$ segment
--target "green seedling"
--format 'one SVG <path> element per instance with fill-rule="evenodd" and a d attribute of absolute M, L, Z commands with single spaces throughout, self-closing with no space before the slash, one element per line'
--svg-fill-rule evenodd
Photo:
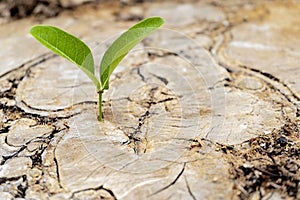
<path fill-rule="evenodd" d="M 111 74 L 124 57 L 128 54 L 129 51 L 146 37 L 160 27 L 165 21 L 159 17 L 150 17 L 139 22 L 130 28 L 114 41 L 104 54 L 100 64 L 100 82 L 94 72 L 94 60 L 91 51 L 87 45 L 79 39 L 72 35 L 54 26 L 42 25 L 36 25 L 31 28 L 30 33 L 42 44 L 57 54 L 65 58 L 76 65 L 89 77 L 96 87 L 99 98 L 99 113 L 98 120 L 102 121 L 102 93 L 109 88 L 109 79 Z"/>

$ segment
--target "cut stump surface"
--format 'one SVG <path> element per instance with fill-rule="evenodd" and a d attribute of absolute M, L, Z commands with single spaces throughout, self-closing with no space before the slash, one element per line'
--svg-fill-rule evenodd
<path fill-rule="evenodd" d="M 30 37 L 28 31 L 31 26 L 38 23 L 33 17 L 2 24 L 0 34 L 2 43 L 0 75 L 0 151 L 2 156 L 0 160 L 0 199 L 22 198 L 27 199 L 237 199 L 257 199 L 262 198 L 283 199 L 299 199 L 300 155 L 299 129 L 300 83 L 298 78 L 300 74 L 300 36 L 300 4 L 292 1 L 207 1 L 176 3 L 171 1 L 121 6 L 116 3 L 103 3 L 98 6 L 88 4 L 73 10 L 66 11 L 54 18 L 41 20 L 43 24 L 56 25 L 83 39 L 97 56 L 94 60 L 98 63 L 105 50 L 115 37 L 140 18 L 158 15 L 166 19 L 165 27 L 148 37 L 131 52 L 112 75 L 109 90 L 105 92 L 103 101 L 104 119 L 101 123 L 97 121 L 97 94 L 93 85 L 79 69 L 61 58 L 50 53 Z"/>

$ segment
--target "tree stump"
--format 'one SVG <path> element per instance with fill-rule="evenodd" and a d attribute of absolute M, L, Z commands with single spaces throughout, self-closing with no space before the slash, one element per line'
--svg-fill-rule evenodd
<path fill-rule="evenodd" d="M 93 85 L 79 69 L 61 58 L 49 52 L 29 37 L 28 29 L 37 22 L 33 17 L 2 24 L 0 35 L 2 42 L 0 80 L 0 136 L 1 142 L 0 199 L 205 199 L 254 199 L 271 197 L 275 199 L 299 198 L 300 161 L 299 156 L 299 121 L 300 83 L 298 77 L 300 73 L 299 60 L 300 32 L 299 3 L 271 1 L 237 1 L 217 1 L 144 3 L 122 7 L 115 3 L 103 3 L 98 6 L 88 4 L 73 10 L 66 11 L 54 18 L 42 20 L 42 23 L 56 25 L 82 38 L 93 50 L 97 64 L 107 47 L 117 35 L 134 23 L 137 19 L 155 15 L 165 18 L 166 26 L 147 38 L 132 51 L 120 65 L 111 77 L 109 90 L 105 92 L 103 102 L 104 122 L 97 122 L 97 94 Z"/>

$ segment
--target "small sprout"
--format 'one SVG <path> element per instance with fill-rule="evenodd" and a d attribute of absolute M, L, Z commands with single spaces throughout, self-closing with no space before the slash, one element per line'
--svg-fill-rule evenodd
<path fill-rule="evenodd" d="M 54 26 L 42 25 L 36 25 L 31 28 L 30 33 L 42 44 L 57 54 L 65 58 L 76 65 L 89 77 L 96 87 L 99 98 L 99 113 L 98 120 L 102 121 L 102 93 L 109 88 L 109 78 L 110 76 L 121 61 L 128 53 L 132 48 L 157 29 L 164 23 L 163 19 L 159 17 L 150 17 L 139 22 L 130 28 L 114 41 L 104 54 L 100 64 L 100 81 L 96 78 L 94 71 L 94 60 L 91 51 L 87 45 L 79 39 L 72 35 Z"/>

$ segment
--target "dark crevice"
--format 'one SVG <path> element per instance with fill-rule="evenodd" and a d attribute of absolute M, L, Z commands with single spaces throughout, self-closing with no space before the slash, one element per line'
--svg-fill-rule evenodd
<path fill-rule="evenodd" d="M 74 106 L 88 104 L 96 104 L 99 102 L 95 101 L 81 101 L 83 102 L 79 102 L 72 105 Z M 105 103 L 104 99 L 102 102 Z M 66 108 L 64 109 L 70 109 L 68 108 L 70 107 Z"/>
<path fill-rule="evenodd" d="M 12 177 L 7 178 L 9 177 L 0 177 L 0 184 L 2 184 L 6 182 L 12 181 L 16 181 L 23 177 L 23 174 L 22 176 Z"/>
<path fill-rule="evenodd" d="M 229 74 L 233 73 L 234 72 L 233 69 L 232 69 L 224 64 L 225 63 L 219 62 L 218 61 L 218 65 L 225 69 Z M 210 53 L 212 54 L 211 51 Z"/>
<path fill-rule="evenodd" d="M 26 191 L 28 188 L 28 182 L 27 177 L 28 176 L 24 175 L 22 177 L 24 185 L 22 184 L 18 185 L 17 188 L 18 190 L 16 196 L 15 194 L 15 198 L 25 198 L 26 196 Z"/>
<path fill-rule="evenodd" d="M 175 184 L 182 175 L 185 169 L 186 163 L 184 163 L 182 169 L 177 176 L 171 183 L 166 186 L 162 188 L 150 195 L 151 196 L 155 195 L 167 189 Z"/>
<path fill-rule="evenodd" d="M 133 144 L 133 149 L 135 154 L 138 154 L 142 152 L 146 154 L 148 141 L 147 138 L 147 130 L 148 132 L 147 126 L 144 134 L 142 131 L 142 128 L 150 117 L 157 113 L 151 112 L 150 111 L 152 106 L 158 104 L 167 102 L 172 101 L 178 99 L 175 97 L 170 97 L 160 100 L 154 95 L 156 94 L 158 90 L 161 94 L 170 96 L 171 95 L 165 92 L 161 91 L 160 91 L 159 87 L 152 87 L 149 91 L 149 96 L 147 99 L 140 101 L 142 102 L 137 102 L 142 105 L 143 105 L 146 110 L 144 113 L 139 116 L 137 125 L 133 130 L 132 132 L 126 134 L 129 139 L 128 141 L 124 142 L 124 145 L 128 145 Z M 128 98 L 122 98 L 130 101 L 134 101 L 132 99 Z M 165 104 L 165 108 L 167 112 L 169 111 Z M 129 127 L 127 128 L 131 128 L 133 127 Z M 145 135 L 140 135 L 143 134 Z"/>
<path fill-rule="evenodd" d="M 71 106 L 63 108 L 52 110 L 46 109 L 36 108 L 29 105 L 25 102 L 26 101 L 21 100 L 21 103 L 24 105 L 28 108 L 32 110 L 39 111 L 54 112 L 52 113 L 59 112 L 69 110 L 71 109 L 69 108 L 71 108 L 78 105 L 91 104 L 97 104 L 97 102 L 95 101 L 85 101 L 76 103 L 71 105 Z"/>
<path fill-rule="evenodd" d="M 56 157 L 54 156 L 53 160 L 55 164 L 56 168 L 56 175 L 58 183 L 60 188 L 63 188 L 61 184 L 60 175 L 58 162 Z"/>
<path fill-rule="evenodd" d="M 166 85 L 168 84 L 168 80 L 166 78 L 159 76 L 155 74 L 150 73 L 152 74 L 150 75 L 152 75 L 161 81 Z"/>
<path fill-rule="evenodd" d="M 71 199 L 73 199 L 76 194 L 83 192 L 92 190 L 94 191 L 103 190 L 109 193 L 114 200 L 118 200 L 117 199 L 115 195 L 111 189 L 105 188 L 102 184 L 101 186 L 93 188 L 88 188 L 80 190 L 73 192 L 70 198 Z M 100 198 L 102 199 L 101 196 Z"/>
<path fill-rule="evenodd" d="M 21 178 L 22 180 L 22 182 L 15 188 L 18 190 L 10 191 L 10 192 L 14 197 L 15 198 L 25 198 L 26 194 L 26 190 L 28 189 L 28 183 L 27 176 L 25 175 L 20 175 L 22 176 L 12 177 L 1 177 L 0 180 L 0 184 L 4 184 L 10 182 L 15 182 L 20 180 Z"/>
<path fill-rule="evenodd" d="M 36 150 L 34 154 L 30 156 L 30 158 L 32 161 L 32 168 L 36 166 L 41 166 L 42 164 L 42 155 L 45 150 L 46 148 L 47 150 L 47 146 L 40 145 L 39 149 L 37 151 Z"/>
<path fill-rule="evenodd" d="M 142 81 L 146 83 L 146 80 L 144 76 L 140 71 L 140 70 L 139 66 L 137 69 L 136 67 L 137 73 L 140 77 Z"/>
<path fill-rule="evenodd" d="M 2 127 L 0 130 L 0 134 L 7 133 L 9 132 L 10 126 L 4 126 L 6 127 Z"/>
<path fill-rule="evenodd" d="M 291 95 L 292 97 L 298 101 L 300 101 L 300 97 L 298 97 L 292 89 L 286 84 L 278 78 L 271 74 L 267 72 L 262 71 L 258 69 L 252 68 L 248 66 L 244 65 L 239 65 L 236 67 L 240 69 L 234 69 L 233 67 L 229 66 L 228 66 L 224 63 L 220 61 L 218 61 L 218 65 L 222 67 L 230 74 L 234 72 L 234 70 L 240 70 L 241 68 L 244 69 L 248 70 L 252 72 L 260 74 L 268 80 L 273 81 L 279 84 L 285 88 Z M 276 87 L 270 83 L 268 83 L 269 86 L 280 93 L 287 101 L 291 103 L 298 109 L 298 104 L 291 99 L 288 94 Z M 231 32 L 229 32 L 233 26 L 229 26 L 231 27 L 226 27 L 225 29 L 218 33 L 223 35 Z M 227 41 L 223 40 L 222 43 L 216 48 L 218 49 L 215 51 L 220 53 L 220 48 L 221 46 L 225 46 L 227 43 Z M 212 49 L 209 51 L 212 56 L 215 57 L 213 52 L 214 50 Z M 232 37 L 231 33 L 230 35 L 229 33 L 229 37 Z M 298 115 L 298 112 L 295 114 Z M 212 46 L 216 46 L 215 44 Z M 216 58 L 216 60 L 220 60 L 218 59 Z M 265 80 L 262 81 L 266 82 Z"/>
<path fill-rule="evenodd" d="M 279 83 L 280 84 L 286 88 L 297 101 L 300 101 L 300 97 L 297 96 L 290 87 L 278 78 L 271 74 L 254 68 L 251 68 L 247 66 L 243 65 L 240 65 L 238 66 L 249 70 L 260 74 L 269 79 Z M 286 97 L 287 97 L 287 95 L 283 93 L 283 92 L 278 89 L 277 90 L 281 92 L 280 93 Z M 293 103 L 290 99 L 289 101 L 292 103 Z"/>
<path fill-rule="evenodd" d="M 258 78 L 264 82 L 269 86 L 269 88 L 280 93 L 283 97 L 285 99 L 290 103 L 293 104 L 299 111 L 298 104 L 290 98 L 293 97 L 295 100 L 300 102 L 300 98 L 293 92 L 293 90 L 278 78 L 271 74 L 257 69 L 251 68 L 247 66 L 243 65 L 239 65 L 240 68 L 248 70 L 252 72 L 260 74 L 268 80 L 273 81 L 279 84 L 285 88 L 290 94 L 291 95 L 287 94 L 283 91 L 272 84 L 263 79 L 256 76 L 254 77 Z M 234 73 L 233 69 L 225 64 L 220 62 L 218 64 L 228 71 L 230 74 Z M 249 74 L 247 75 L 252 75 L 252 76 L 254 75 L 249 72 L 245 72 Z M 234 85 L 230 85 L 230 88 L 231 87 L 235 87 Z M 224 86 L 229 86 L 229 85 L 225 85 L 228 83 L 225 83 Z M 296 116 L 297 115 L 300 113 L 296 112 Z"/>
<path fill-rule="evenodd" d="M 170 97 L 171 98 L 168 98 L 161 100 L 154 102 L 156 101 L 146 101 L 142 103 L 147 103 L 147 104 L 150 110 L 150 108 L 153 104 L 154 105 L 167 102 L 172 101 L 177 99 L 178 98 L 174 98 Z"/>
<path fill-rule="evenodd" d="M 172 52 L 160 52 L 162 53 L 152 52 L 148 51 L 148 57 L 159 57 L 174 56 L 178 56 L 178 53 Z"/>
<path fill-rule="evenodd" d="M 55 165 L 55 171 L 58 184 L 59 188 L 64 189 L 64 190 L 66 189 L 62 186 L 61 182 L 61 178 L 59 169 L 59 165 L 58 161 L 56 157 L 56 148 L 59 143 L 64 135 L 64 132 L 68 130 L 69 128 L 70 127 L 66 124 L 63 124 L 64 128 L 63 128 L 59 130 L 53 131 L 49 138 L 51 138 L 49 141 L 48 146 L 48 148 L 51 140 L 53 138 L 54 138 L 56 134 L 56 133 L 63 132 L 61 136 L 57 139 L 55 147 L 53 144 L 49 147 L 52 148 L 54 149 L 52 149 L 53 157 L 53 161 Z"/>
<path fill-rule="evenodd" d="M 26 144 L 21 146 L 17 151 L 10 155 L 3 155 L 2 157 L 3 159 L 0 164 L 1 165 L 5 164 L 5 163 L 7 160 L 18 156 L 20 152 L 24 151 L 31 142 L 35 142 L 37 138 L 38 139 L 41 139 L 39 140 L 47 145 L 49 145 L 50 141 L 53 139 L 56 134 L 66 129 L 67 128 L 59 129 L 55 127 L 52 132 L 48 135 L 44 137 L 37 137 L 27 142 L 26 143 Z M 39 164 L 41 158 L 42 154 L 47 147 L 48 146 L 41 146 L 38 150 L 33 156 L 29 156 L 32 160 L 33 164 Z M 4 141 L 7 145 L 11 146 L 13 146 L 9 144 L 7 140 L 7 137 L 5 137 L 5 141 Z"/>
<path fill-rule="evenodd" d="M 29 76 L 31 68 L 39 65 L 40 64 L 45 62 L 52 58 L 56 57 L 56 55 L 50 54 L 43 54 L 43 55 L 38 57 L 38 58 L 31 60 L 22 65 L 17 68 L 5 73 L 0 76 L 2 78 L 6 77 L 11 84 L 12 84 L 9 90 L 6 91 L 0 94 L 0 98 L 4 98 L 5 97 L 14 100 L 18 86 L 21 82 L 26 76 Z M 36 114 L 27 113 L 27 112 L 15 105 L 12 106 L 1 103 L 0 105 L 0 109 L 3 110 L 4 115 L 9 117 L 8 121 L 13 121 L 23 117 L 24 118 L 28 118 L 36 120 L 38 123 L 42 124 L 46 124 L 55 122 L 58 120 L 57 118 L 49 119 L 49 117 L 43 116 Z M 4 130 L 9 130 L 9 126 L 6 126 Z M 12 74 L 14 73 L 19 73 L 17 74 Z M 10 76 L 14 78 L 12 78 L 8 77 Z"/>
<path fill-rule="evenodd" d="M 244 65 L 240 65 L 238 66 L 243 68 L 248 69 L 254 72 L 259 73 L 268 78 L 277 82 L 281 82 L 280 79 L 279 79 L 271 74 L 266 72 L 264 72 L 260 70 L 254 68 L 250 68 Z"/>
<path fill-rule="evenodd" d="M 134 129 L 133 133 L 128 133 L 129 143 L 133 143 L 134 145 L 133 149 L 135 154 L 139 154 L 140 152 L 140 144 L 142 141 L 142 140 L 141 136 L 138 135 L 142 133 L 141 129 L 145 122 L 150 116 L 150 112 L 147 110 L 146 112 L 139 117 L 139 121 L 137 127 L 135 128 Z M 145 150 L 142 151 L 145 152 Z"/>
<path fill-rule="evenodd" d="M 15 68 L 4 73 L 0 75 L 0 79 L 12 73 L 16 72 L 25 67 L 28 68 L 34 67 L 42 63 L 55 57 L 57 57 L 57 55 L 50 53 L 47 53 L 43 54 L 33 59 L 26 62 Z M 37 60 L 36 62 L 34 61 Z"/>
<path fill-rule="evenodd" d="M 61 108 L 53 110 L 45 109 L 37 108 L 33 107 L 25 102 L 24 100 L 21 100 L 21 103 L 28 108 L 32 110 L 39 111 L 55 112 L 63 111 L 67 109 L 69 108 Z"/>
<path fill-rule="evenodd" d="M 1 75 L 1 78 L 5 78 L 11 85 L 9 89 L 5 91 L 0 94 L 0 98 L 7 98 L 15 101 L 16 89 L 17 91 L 18 86 L 22 81 L 25 77 L 29 76 L 31 68 L 36 66 L 54 57 L 53 54 L 52 56 L 44 57 L 46 56 L 41 56 L 37 58 L 38 60 L 34 62 L 35 59 L 30 61 L 25 64 L 22 65 L 17 68 L 10 71 L 6 73 Z M 0 108 L 3 109 L 5 108 L 2 108 L 6 105 L 2 104 Z"/>
<path fill-rule="evenodd" d="M 42 158 L 44 151 L 54 146 L 50 144 L 58 133 L 60 133 L 63 131 L 68 129 L 68 126 L 65 125 L 65 128 L 60 129 L 56 127 L 54 129 L 50 134 L 44 137 L 41 137 L 42 141 L 45 145 L 42 144 L 39 149 L 40 150 L 37 150 L 33 156 L 29 156 L 32 160 L 32 168 L 36 167 L 40 169 L 44 168 L 46 166 L 43 166 L 43 158 Z M 55 165 L 56 169 L 55 167 L 56 178 L 59 188 L 64 189 L 61 184 L 60 180 L 60 176 L 57 159 L 56 160 L 55 153 L 54 152 L 54 156 L 53 161 Z M 49 193 L 52 194 L 54 193 Z M 43 172 L 42 174 L 44 174 Z M 40 181 L 39 179 L 38 181 Z M 29 145 L 29 142 L 28 143 Z"/>
<path fill-rule="evenodd" d="M 52 130 L 51 133 L 44 136 L 37 137 L 29 141 L 24 145 L 17 151 L 11 155 L 7 156 L 2 156 L 3 158 L 3 162 L 2 160 L 1 165 L 5 164 L 6 161 L 11 158 L 16 157 L 18 156 L 20 152 L 24 151 L 31 142 L 36 142 L 38 141 L 42 143 L 37 150 L 35 150 L 34 154 L 30 156 L 27 156 L 31 159 L 32 163 L 31 169 L 32 168 L 38 167 L 36 168 L 41 169 L 43 168 L 43 160 L 42 156 L 44 152 L 49 146 L 50 143 L 57 133 L 67 129 L 68 128 L 64 128 L 60 129 L 54 126 L 53 132 Z M 18 186 L 18 194 L 14 197 L 20 197 L 24 198 L 26 194 L 26 191 L 28 187 L 28 183 L 26 180 L 28 179 L 24 179 L 26 182 L 25 186 L 24 184 Z M 59 186 L 61 186 L 59 180 L 60 178 L 59 173 L 57 173 L 57 177 L 59 184 Z M 57 164 L 56 160 L 53 161 Z M 40 180 L 36 181 L 39 182 L 39 181 Z M 58 168 L 57 171 L 58 172 Z"/>
<path fill-rule="evenodd" d="M 222 44 L 217 44 L 215 39 L 212 46 L 216 48 L 210 48 L 209 50 L 210 54 L 218 60 L 218 65 L 222 67 L 230 74 L 231 74 L 236 70 L 241 70 L 239 69 L 234 69 L 234 67 L 228 66 L 224 63 L 220 61 L 219 60 L 217 56 L 220 52 L 221 51 L 221 47 L 226 46 L 229 40 L 232 39 L 232 35 L 230 33 L 231 29 L 237 25 L 244 23 L 244 21 L 240 21 L 236 22 L 233 24 L 230 19 L 226 19 L 230 22 L 229 26 L 221 28 L 215 31 L 214 35 L 211 34 L 211 36 L 215 36 L 220 35 L 224 36 L 228 32 L 227 36 L 231 39 L 225 39 L 220 43 Z M 239 65 L 236 67 L 245 69 L 261 75 L 268 79 L 278 83 L 281 85 L 290 92 L 292 97 L 298 101 L 300 101 L 300 99 L 293 91 L 290 87 L 278 78 L 271 74 L 260 70 L 249 67 L 245 65 Z M 292 100 L 289 96 L 289 95 L 269 83 L 268 85 L 270 85 L 273 89 L 277 91 L 282 95 L 283 95 L 286 100 L 294 105 L 297 109 L 296 117 L 300 116 L 300 112 L 298 112 L 299 108 L 297 103 Z M 214 53 L 214 52 L 218 52 L 219 53 Z"/>
<path fill-rule="evenodd" d="M 111 189 L 106 188 L 102 187 L 102 189 L 109 193 L 113 198 L 114 200 L 118 200 L 117 199 L 115 195 Z"/>
<path fill-rule="evenodd" d="M 28 113 L 21 108 L 20 108 L 16 106 L 9 106 L 1 104 L 0 105 L 0 109 L 2 109 L 6 116 L 17 114 L 18 116 L 18 118 L 27 118 L 36 120 L 40 124 L 47 124 L 51 122 L 56 122 L 57 120 L 57 118 L 53 117 L 54 118 L 49 118 L 49 117 L 36 114 L 32 113 Z"/>
<path fill-rule="evenodd" d="M 15 105 L 13 106 L 8 106 L 0 103 L 0 109 L 2 109 L 4 114 L 7 116 L 13 116 L 12 119 L 8 119 L 8 121 L 12 121 L 17 120 L 21 118 L 25 118 L 32 119 L 36 121 L 36 123 L 34 126 L 38 125 L 53 124 L 57 122 L 62 119 L 68 119 L 81 113 L 75 113 L 65 116 L 46 116 L 35 113 L 29 113 L 24 110 L 21 108 Z M 0 130 L 0 134 L 2 132 L 9 131 L 10 127 L 11 126 L 6 126 Z"/>
<path fill-rule="evenodd" d="M 108 101 L 112 102 L 113 101 L 118 101 L 127 100 L 131 102 L 133 102 L 133 100 L 129 97 L 122 97 L 113 99 L 112 98 Z"/>
<path fill-rule="evenodd" d="M 23 151 L 25 148 L 26 150 L 26 145 L 24 145 L 20 147 L 17 151 L 10 155 L 2 155 L 3 160 L 0 162 L 0 165 L 4 165 L 8 159 L 10 159 L 14 157 L 17 157 L 19 153 Z M 7 139 L 5 137 L 5 143 L 7 143 Z"/>
<path fill-rule="evenodd" d="M 192 192 L 190 187 L 188 183 L 188 181 L 185 175 L 185 180 L 188 191 L 189 195 L 191 196 L 193 200 L 197 200 L 195 196 Z"/>
<path fill-rule="evenodd" d="M 176 128 L 189 128 L 194 126 L 192 125 L 182 125 L 170 124 L 169 126 Z"/>
<path fill-rule="evenodd" d="M 175 100 L 178 98 L 174 98 L 170 97 L 171 98 L 165 98 L 167 99 L 160 100 L 154 103 L 155 104 L 163 103 Z"/>

